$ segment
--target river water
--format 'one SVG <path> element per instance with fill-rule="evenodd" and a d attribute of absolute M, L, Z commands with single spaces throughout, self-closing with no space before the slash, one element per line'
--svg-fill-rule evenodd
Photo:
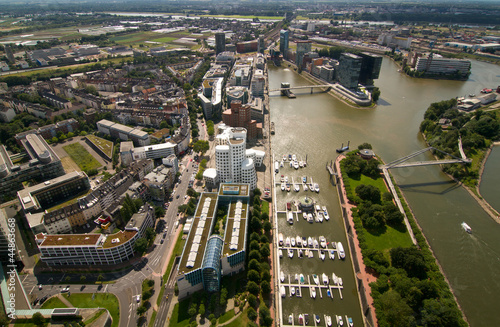
<path fill-rule="evenodd" d="M 354 109 L 327 94 L 309 94 L 309 90 L 299 91 L 295 100 L 277 95 L 270 96 L 271 121 L 275 122 L 276 135 L 272 137 L 273 154 L 279 158 L 285 153 L 293 153 L 303 157 L 308 156 L 308 167 L 297 171 L 284 167 L 280 173 L 298 178 L 307 175 L 320 184 L 321 192 L 312 197 L 322 205 L 326 205 L 333 219 L 322 224 L 307 224 L 302 218 L 291 227 L 283 219 L 279 219 L 279 231 L 286 235 L 316 236 L 323 235 L 329 240 L 341 241 L 347 250 L 346 238 L 340 214 L 340 208 L 334 187 L 329 184 L 325 163 L 336 158 L 335 149 L 350 140 L 352 149 L 362 142 L 372 143 L 374 151 L 387 163 L 424 148 L 425 144 L 418 132 L 424 113 L 430 103 L 479 92 L 484 87 L 495 88 L 500 74 L 499 66 L 473 61 L 471 77 L 466 81 L 454 81 L 413 79 L 400 74 L 396 64 L 384 57 L 380 78 L 375 84 L 381 91 L 381 99 L 376 109 Z M 450 283 L 471 326 L 500 326 L 500 317 L 497 313 L 500 292 L 500 226 L 489 217 L 466 191 L 449 180 L 440 170 L 437 165 L 392 170 L 392 174 L 403 191 L 411 207 Z M 323 324 L 323 314 L 339 314 L 352 316 L 355 324 L 362 319 L 351 265 L 348 260 L 341 263 L 338 259 L 322 262 L 318 259 L 297 259 L 295 251 L 294 259 L 281 258 L 281 269 L 286 274 L 304 273 L 309 274 L 333 271 L 344 279 L 343 301 L 339 299 L 338 293 L 334 293 L 334 299 L 310 299 L 308 291 L 303 292 L 303 298 L 287 297 L 283 300 L 283 321 L 292 313 L 319 314 Z M 293 86 L 311 84 L 290 69 L 273 67 L 271 63 L 269 70 L 270 88 L 278 88 L 281 82 L 288 82 Z M 303 198 L 306 193 L 282 192 L 278 188 L 276 197 L 278 210 L 284 210 L 287 202 Z M 471 235 L 467 234 L 460 228 L 461 221 L 466 221 L 475 232 Z M 425 154 L 413 160 L 432 160 L 431 155 Z M 489 187 L 485 193 L 494 193 L 496 183 Z M 492 156 L 497 155 L 500 163 L 500 151 L 493 151 Z M 485 174 L 493 170 L 487 167 Z"/>

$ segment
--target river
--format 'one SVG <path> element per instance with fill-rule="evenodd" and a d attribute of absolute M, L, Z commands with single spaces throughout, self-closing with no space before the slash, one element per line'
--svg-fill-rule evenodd
<path fill-rule="evenodd" d="M 279 225 L 280 231 L 287 235 L 301 234 L 325 235 L 328 240 L 342 241 L 346 246 L 346 238 L 340 214 L 340 208 L 335 190 L 328 182 L 325 163 L 336 157 L 335 149 L 350 140 L 352 148 L 363 142 L 371 143 L 375 151 L 386 163 L 424 148 L 425 144 L 418 132 L 425 111 L 430 103 L 478 92 L 485 87 L 496 87 L 500 70 L 497 66 L 473 60 L 471 77 L 466 81 L 452 81 L 409 78 L 398 72 L 398 66 L 384 57 L 380 78 L 374 83 L 382 90 L 379 105 L 374 109 L 354 109 L 327 94 L 309 94 L 309 90 L 297 92 L 297 99 L 290 99 L 276 95 L 270 97 L 271 121 L 275 122 L 276 135 L 272 137 L 273 154 L 280 157 L 285 153 L 294 153 L 300 156 L 308 155 L 308 166 L 297 173 L 287 170 L 296 180 L 297 176 L 306 175 L 320 183 L 321 191 L 315 198 L 321 204 L 326 204 L 333 219 L 326 223 L 309 225 L 301 221 L 291 227 L 281 218 Z M 465 190 L 449 180 L 436 165 L 392 170 L 392 173 L 403 192 L 448 279 L 471 326 L 491 326 L 500 325 L 500 315 L 496 314 L 500 296 L 500 226 L 491 219 Z M 332 270 L 344 279 L 344 299 L 333 298 L 333 313 L 331 303 L 324 299 L 311 300 L 307 291 L 302 299 L 286 297 L 283 301 L 283 320 L 292 312 L 324 313 L 350 315 L 355 323 L 361 319 L 361 312 L 355 296 L 356 292 L 351 266 L 346 262 L 321 262 L 317 259 L 289 259 L 285 257 L 281 262 L 282 270 L 286 273 L 319 273 Z M 288 82 L 293 86 L 311 84 L 290 69 L 273 67 L 270 63 L 269 74 L 270 88 L 278 88 L 281 82 Z M 284 211 L 285 202 L 303 197 L 304 193 L 284 195 L 277 189 L 277 207 Z M 474 231 L 473 235 L 466 234 L 460 227 L 461 221 L 466 221 Z M 414 160 L 433 160 L 428 153 Z"/>

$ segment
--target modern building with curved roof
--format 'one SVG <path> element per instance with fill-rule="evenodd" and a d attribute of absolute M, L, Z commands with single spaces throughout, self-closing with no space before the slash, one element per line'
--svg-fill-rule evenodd
<path fill-rule="evenodd" d="M 219 291 L 220 287 L 221 275 L 221 262 L 220 258 L 222 253 L 222 250 L 224 243 L 223 239 L 217 235 L 212 235 L 208 240 L 206 245 L 204 257 L 202 267 L 202 275 L 204 290 L 208 292 L 214 292 Z"/>

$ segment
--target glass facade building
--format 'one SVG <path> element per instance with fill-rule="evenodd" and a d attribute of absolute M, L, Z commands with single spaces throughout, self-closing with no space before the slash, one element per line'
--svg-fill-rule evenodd
<path fill-rule="evenodd" d="M 213 235 L 208 239 L 202 266 L 202 273 L 203 283 L 205 291 L 210 292 L 215 292 L 219 291 L 220 287 L 221 275 L 221 263 L 220 259 L 224 242 L 220 236 L 216 235 Z"/>

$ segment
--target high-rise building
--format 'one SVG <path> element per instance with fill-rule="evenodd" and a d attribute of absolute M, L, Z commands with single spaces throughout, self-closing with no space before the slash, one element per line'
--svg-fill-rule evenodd
<path fill-rule="evenodd" d="M 382 56 L 366 52 L 359 53 L 359 55 L 362 59 L 361 69 L 359 79 L 359 83 L 363 85 L 373 85 L 373 80 L 378 79 L 382 63 Z"/>
<path fill-rule="evenodd" d="M 339 83 L 343 86 L 350 89 L 356 89 L 358 85 L 360 74 L 362 62 L 362 57 L 349 53 L 343 53 L 341 56 L 339 61 L 338 78 Z"/>
<path fill-rule="evenodd" d="M 280 33 L 280 51 L 284 58 L 285 56 L 286 58 L 286 54 L 289 48 L 289 31 L 287 30 L 281 30 Z"/>
<path fill-rule="evenodd" d="M 225 33 L 221 32 L 215 34 L 215 51 L 217 56 L 220 53 L 225 51 L 225 45 L 226 41 L 225 37 Z"/>
<path fill-rule="evenodd" d="M 305 54 L 311 51 L 311 47 L 312 43 L 310 40 L 305 40 L 301 41 L 296 41 L 297 48 L 296 51 L 296 63 L 298 68 L 301 69 L 303 66 L 303 59 Z"/>
<path fill-rule="evenodd" d="M 261 35 L 260 37 L 259 35 L 258 44 L 258 49 L 257 51 L 262 54 L 264 53 L 265 47 L 265 39 L 263 35 Z"/>

